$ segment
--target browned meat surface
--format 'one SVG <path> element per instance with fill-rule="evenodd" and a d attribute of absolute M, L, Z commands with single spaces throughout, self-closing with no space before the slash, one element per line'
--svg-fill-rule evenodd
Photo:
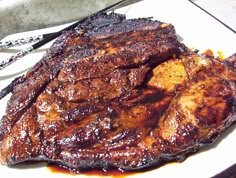
<path fill-rule="evenodd" d="M 6 113 L 1 120 L 0 129 L 0 163 L 10 165 L 30 160 L 49 161 L 64 165 L 70 168 L 80 169 L 87 168 L 99 168 L 103 169 L 116 168 L 124 170 L 140 169 L 162 163 L 166 161 L 181 160 L 204 145 L 213 142 L 221 132 L 231 125 L 236 119 L 236 56 L 234 55 L 222 62 L 193 53 L 177 40 L 173 25 L 147 19 L 140 19 L 126 20 L 123 16 L 115 14 L 106 15 L 100 14 L 81 24 L 76 31 L 65 32 L 48 51 L 46 56 L 18 81 L 13 81 L 18 84 L 9 86 L 9 91 L 12 90 L 12 95 L 7 106 Z"/>

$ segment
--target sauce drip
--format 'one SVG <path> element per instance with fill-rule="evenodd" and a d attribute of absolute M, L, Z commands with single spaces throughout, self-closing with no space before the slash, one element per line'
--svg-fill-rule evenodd
<path fill-rule="evenodd" d="M 71 170 L 65 167 L 61 166 L 51 163 L 49 163 L 47 167 L 50 172 L 55 173 L 64 174 L 73 176 L 74 175 L 82 175 L 90 177 L 104 177 L 121 178 L 127 178 L 129 176 L 137 174 L 142 172 L 124 172 L 117 170 L 111 170 L 104 172 L 106 171 L 96 169 L 91 170 L 87 170 L 79 172 L 80 171 L 75 170 Z"/>

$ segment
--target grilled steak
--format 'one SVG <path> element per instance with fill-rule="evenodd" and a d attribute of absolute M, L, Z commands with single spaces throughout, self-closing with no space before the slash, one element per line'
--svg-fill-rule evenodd
<path fill-rule="evenodd" d="M 149 19 L 136 19 L 128 20 L 122 15 L 112 13 L 108 15 L 100 14 L 91 18 L 78 26 L 76 30 L 65 32 L 53 45 L 42 60 L 35 65 L 26 75 L 17 79 L 9 86 L 7 91 L 12 91 L 12 95 L 7 105 L 6 114 L 2 117 L 0 127 L 0 163 L 10 165 L 30 160 L 54 162 L 74 169 L 93 168 L 100 168 L 104 169 L 115 168 L 126 170 L 140 169 L 159 164 L 165 161 L 181 160 L 204 145 L 213 142 L 221 132 L 231 125 L 236 119 L 236 54 L 222 62 L 215 59 L 194 53 L 189 50 L 177 40 L 174 27 L 172 25 Z"/>

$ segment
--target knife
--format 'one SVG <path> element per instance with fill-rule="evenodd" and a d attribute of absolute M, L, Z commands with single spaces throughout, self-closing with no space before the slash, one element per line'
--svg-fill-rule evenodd
<path fill-rule="evenodd" d="M 15 40 L 4 41 L 0 41 L 0 50 L 4 49 L 8 49 L 9 48 L 23 45 L 28 44 L 35 42 L 37 42 L 43 40 L 43 39 L 48 37 L 52 35 L 54 33 L 50 33 L 46 34 L 42 34 L 33 36 L 26 37 L 24 38 L 20 38 Z"/>

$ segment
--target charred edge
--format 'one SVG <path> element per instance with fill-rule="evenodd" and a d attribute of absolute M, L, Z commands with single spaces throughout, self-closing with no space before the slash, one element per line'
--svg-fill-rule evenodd
<path fill-rule="evenodd" d="M 51 68 L 54 69 L 50 71 L 50 75 L 49 77 L 42 86 L 39 87 L 38 91 L 36 91 L 34 95 L 26 105 L 22 108 L 21 113 L 23 113 L 29 109 L 33 104 L 36 100 L 39 95 L 44 91 L 46 87 L 50 82 L 50 81 L 58 75 L 60 70 L 62 67 L 62 63 L 60 63 Z M 1 142 L 4 137 L 4 135 L 8 133 L 9 131 L 8 129 L 4 129 L 1 127 L 6 127 L 10 126 L 10 131 L 14 125 L 19 119 L 22 115 L 23 114 L 19 114 L 15 120 L 13 121 L 15 122 L 9 122 L 9 120 L 8 119 L 4 120 L 6 121 L 4 124 L 3 120 L 0 120 L 0 140 Z M 26 80 L 23 78 L 25 80 L 21 82 L 23 82 Z"/>
<path fill-rule="evenodd" d="M 5 97 L 5 96 L 13 91 L 14 87 L 24 82 L 25 80 L 25 76 L 23 75 L 21 76 L 16 78 L 7 86 L 0 91 L 0 100 Z"/>

